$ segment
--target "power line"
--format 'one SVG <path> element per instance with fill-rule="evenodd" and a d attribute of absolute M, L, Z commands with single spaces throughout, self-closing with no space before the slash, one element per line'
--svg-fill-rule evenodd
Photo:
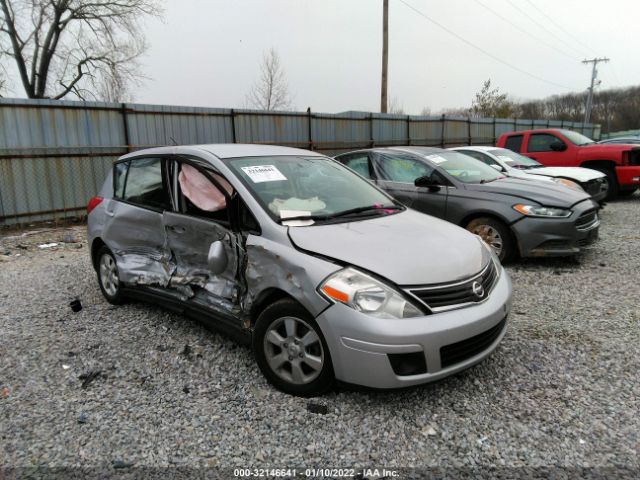
<path fill-rule="evenodd" d="M 455 32 L 425 14 L 408 3 L 404 0 L 398 0 L 412 10 L 430 22 L 466 44 L 498 62 L 512 69 L 528 76 L 542 82 L 568 90 L 573 90 L 573 88 L 551 81 L 545 79 L 513 65 L 467 40 Z"/>
<path fill-rule="evenodd" d="M 518 6 L 511 0 L 506 0 L 510 5 L 524 15 L 535 24 L 548 33 L 553 36 L 559 41 L 563 43 L 574 51 L 580 53 L 584 53 L 574 47 L 558 36 L 555 33 L 539 22 Z"/>
<path fill-rule="evenodd" d="M 558 24 L 554 19 L 549 16 L 540 8 L 536 5 L 530 0 L 526 0 L 529 4 L 554 25 L 567 36 L 571 38 L 576 42 L 586 49 L 587 52 L 593 52 L 592 48 L 587 45 L 580 40 L 575 36 L 568 32 L 565 27 Z"/>
<path fill-rule="evenodd" d="M 552 49 L 573 60 L 577 60 L 576 57 L 558 48 L 552 44 L 548 43 L 544 40 L 519 27 L 508 19 L 485 4 L 479 0 L 475 0 L 477 3 L 499 18 L 505 22 L 509 24 L 521 33 L 525 34 L 532 38 L 538 42 Z"/>

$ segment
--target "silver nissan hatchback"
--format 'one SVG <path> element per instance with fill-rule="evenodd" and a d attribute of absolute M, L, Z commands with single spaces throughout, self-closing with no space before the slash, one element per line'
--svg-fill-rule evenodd
<path fill-rule="evenodd" d="M 88 227 L 91 257 L 103 295 L 114 305 L 132 297 L 150 301 L 193 317 L 251 346 L 263 375 L 279 390 L 308 397 L 327 391 L 336 380 L 376 388 L 404 387 L 440 379 L 478 363 L 495 349 L 505 334 L 512 293 L 510 279 L 492 250 L 480 238 L 455 225 L 407 208 L 340 163 L 315 152 L 275 146 L 226 144 L 153 148 L 125 155 L 116 161 L 98 196 L 89 200 Z"/>

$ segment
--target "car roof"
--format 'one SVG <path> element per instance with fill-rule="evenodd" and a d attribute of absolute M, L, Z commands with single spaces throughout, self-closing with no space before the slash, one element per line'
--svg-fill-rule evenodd
<path fill-rule="evenodd" d="M 171 146 L 159 147 L 136 151 L 124 156 L 123 158 L 145 155 L 188 154 L 198 150 L 208 152 L 221 159 L 241 157 L 280 156 L 316 156 L 320 157 L 324 156 L 323 154 L 303 149 L 273 145 L 249 144 L 202 144 L 198 145 Z"/>

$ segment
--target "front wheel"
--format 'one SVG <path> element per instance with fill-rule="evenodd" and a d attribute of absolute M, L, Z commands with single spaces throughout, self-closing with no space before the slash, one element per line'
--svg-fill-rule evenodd
<path fill-rule="evenodd" d="M 601 167 L 587 167 L 601 172 L 605 174 L 607 178 L 608 188 L 605 200 L 613 200 L 619 196 L 619 186 L 615 172 L 615 171 L 609 168 Z"/>
<path fill-rule="evenodd" d="M 257 319 L 253 336 L 253 348 L 259 368 L 270 383 L 285 393 L 306 397 L 319 395 L 327 391 L 334 384 L 334 373 L 328 347 L 321 331 L 314 319 L 300 304 L 290 299 L 283 299 L 267 307 Z"/>
<path fill-rule="evenodd" d="M 499 258 L 501 262 L 507 262 L 515 256 L 516 250 L 516 245 L 508 226 L 499 220 L 487 217 L 482 217 L 471 220 L 466 226 L 467 230 L 479 236 L 492 248 Z"/>

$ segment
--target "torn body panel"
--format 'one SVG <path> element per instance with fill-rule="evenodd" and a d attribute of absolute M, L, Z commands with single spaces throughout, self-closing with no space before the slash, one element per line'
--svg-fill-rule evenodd
<path fill-rule="evenodd" d="M 240 302 L 243 315 L 242 326 L 247 329 L 250 325 L 249 313 L 253 304 L 261 293 L 269 290 L 276 289 L 286 293 L 298 301 L 315 317 L 329 306 L 329 302 L 317 293 L 317 286 L 328 276 L 341 268 L 341 266 L 319 258 L 314 257 L 295 249 L 292 245 L 284 245 L 261 236 L 249 235 L 246 242 L 247 262 L 244 274 L 247 289 Z"/>

